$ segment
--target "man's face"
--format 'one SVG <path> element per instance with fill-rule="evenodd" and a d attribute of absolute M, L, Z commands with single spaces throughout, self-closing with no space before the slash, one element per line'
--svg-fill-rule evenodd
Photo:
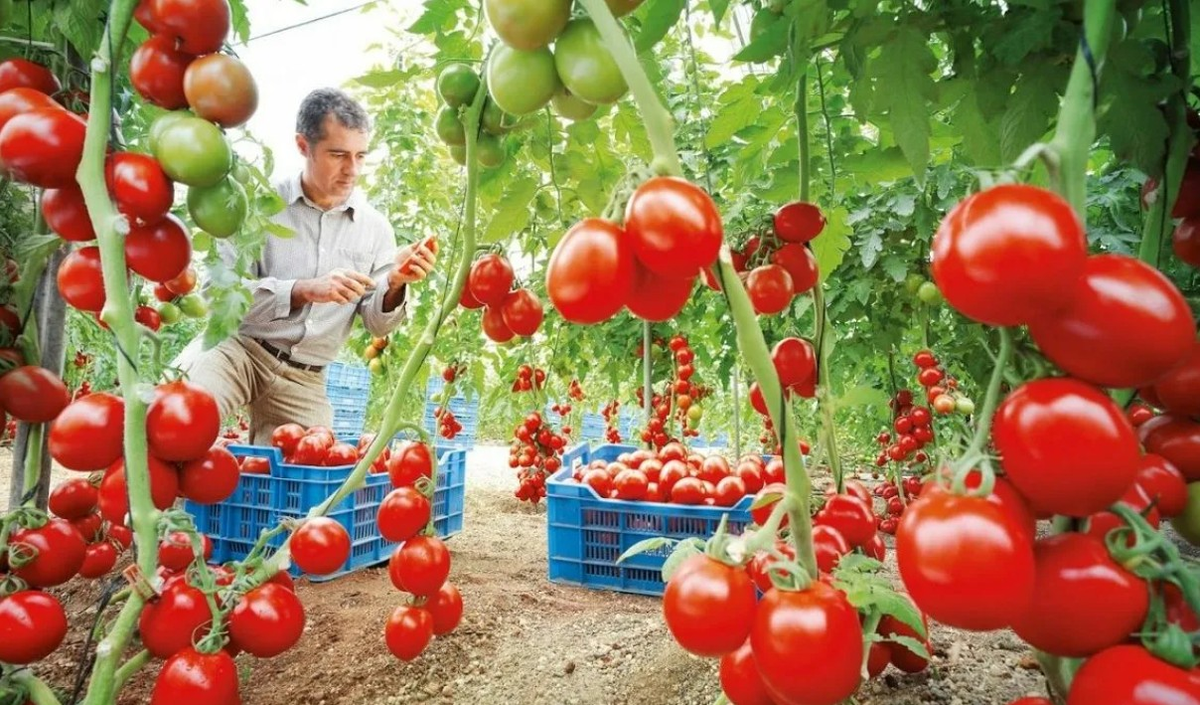
<path fill-rule="evenodd" d="M 324 121 L 323 138 L 315 144 L 310 143 L 303 135 L 297 135 L 297 143 L 301 153 L 305 158 L 305 185 L 314 192 L 310 194 L 314 200 L 338 204 L 343 203 L 348 199 L 356 184 L 364 163 L 369 142 L 369 136 L 365 131 L 348 128 L 343 125 L 333 116 L 326 116 Z"/>

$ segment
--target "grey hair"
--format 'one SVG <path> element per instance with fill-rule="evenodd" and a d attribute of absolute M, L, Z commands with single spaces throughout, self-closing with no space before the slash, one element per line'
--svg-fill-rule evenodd
<path fill-rule="evenodd" d="M 307 139 L 310 144 L 315 144 L 325 137 L 324 130 L 324 123 L 326 116 L 331 115 L 343 126 L 350 129 L 368 132 L 371 127 L 370 119 L 363 107 L 346 93 L 336 88 L 320 88 L 309 93 L 302 102 L 297 115 L 296 131 Z"/>

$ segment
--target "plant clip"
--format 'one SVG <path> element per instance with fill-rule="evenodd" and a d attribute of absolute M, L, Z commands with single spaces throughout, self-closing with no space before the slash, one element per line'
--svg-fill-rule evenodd
<path fill-rule="evenodd" d="M 143 600 L 149 600 L 157 595 L 158 593 L 145 577 L 137 563 L 129 565 L 126 569 L 122 571 L 122 576 L 133 590 L 139 594 Z"/>

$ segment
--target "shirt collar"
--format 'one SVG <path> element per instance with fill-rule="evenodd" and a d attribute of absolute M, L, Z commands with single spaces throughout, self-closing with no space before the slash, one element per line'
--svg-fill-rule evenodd
<path fill-rule="evenodd" d="M 298 172 L 286 183 L 287 189 L 285 196 L 286 203 L 290 205 L 302 200 L 306 205 L 320 211 L 326 212 L 304 194 L 302 183 L 302 173 Z M 358 210 L 364 203 L 363 197 L 359 189 L 355 188 L 346 202 L 339 206 L 332 208 L 327 212 L 346 212 L 354 220 Z"/>

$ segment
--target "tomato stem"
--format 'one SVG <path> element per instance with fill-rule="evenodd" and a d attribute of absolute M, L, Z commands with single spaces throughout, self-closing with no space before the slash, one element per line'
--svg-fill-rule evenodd
<path fill-rule="evenodd" d="M 651 439 L 644 444 L 648 447 L 652 447 L 653 435 L 649 430 L 649 425 L 652 414 L 653 405 L 652 400 L 653 385 L 652 376 L 652 324 L 648 321 L 643 321 L 643 408 L 646 420 L 646 429 Z"/>
<path fill-rule="evenodd" d="M 43 681 L 38 678 L 28 668 L 22 668 L 12 673 L 11 678 L 16 682 L 24 686 L 28 693 L 28 697 L 36 705 L 62 705 L 55 694 Z"/>
<path fill-rule="evenodd" d="M 1002 327 L 998 329 L 1000 340 L 1000 347 L 995 366 L 991 375 L 983 403 L 978 412 L 978 423 L 971 444 L 962 455 L 962 459 L 956 469 L 962 469 L 974 463 L 983 453 L 990 435 L 994 413 L 1000 401 L 1000 392 L 1006 369 L 1012 357 L 1014 348 L 1012 335 L 1009 329 Z"/>
<path fill-rule="evenodd" d="M 45 444 L 45 436 L 46 424 L 42 423 L 28 424 L 25 446 L 23 491 L 28 498 L 24 506 L 35 506 L 38 493 L 36 489 L 40 479 L 42 466 L 42 455 Z"/>
<path fill-rule="evenodd" d="M 114 679 L 116 683 L 116 691 L 120 691 L 128 680 L 133 675 L 147 665 L 151 659 L 151 653 L 146 649 L 142 649 L 122 665 L 116 672 Z"/>
<path fill-rule="evenodd" d="M 829 359 L 833 343 L 831 328 L 828 322 L 828 312 L 822 284 L 819 280 L 812 290 L 814 305 L 817 364 L 817 391 L 822 423 L 821 430 L 822 444 L 825 448 L 837 492 L 841 494 L 844 490 L 844 472 L 838 450 L 835 416 L 832 401 L 831 379 Z"/>

